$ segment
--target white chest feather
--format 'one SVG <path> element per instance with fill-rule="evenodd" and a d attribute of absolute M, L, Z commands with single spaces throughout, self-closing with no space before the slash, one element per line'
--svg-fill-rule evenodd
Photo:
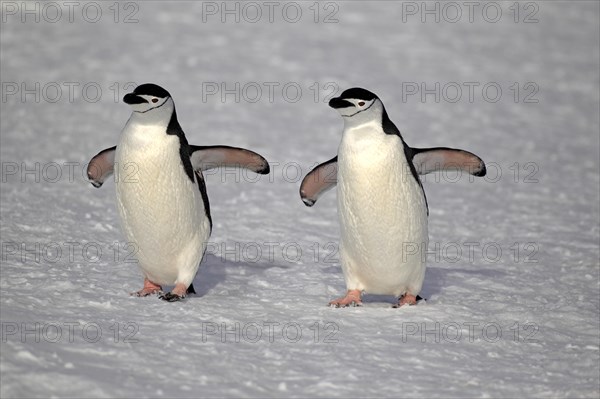
<path fill-rule="evenodd" d="M 379 124 L 371 123 L 345 130 L 338 152 L 338 214 L 341 230 L 341 259 L 345 277 L 349 289 L 360 289 L 371 293 L 401 295 L 408 291 L 415 295 L 420 291 L 424 275 L 425 263 L 424 255 L 428 239 L 427 232 L 427 213 L 424 195 L 419 184 L 412 174 L 399 137 L 394 135 L 386 135 Z M 414 255 L 415 245 L 420 250 Z"/>
<path fill-rule="evenodd" d="M 179 137 L 165 134 L 166 126 L 143 125 L 129 121 L 123 131 L 115 156 L 115 171 L 117 202 L 123 228 L 127 240 L 136 246 L 138 263 L 149 280 L 159 284 L 174 284 L 183 280 L 192 280 L 197 270 L 210 233 L 209 221 L 205 213 L 203 201 L 197 185 L 188 176 L 184 170 L 179 152 L 180 145 Z"/>

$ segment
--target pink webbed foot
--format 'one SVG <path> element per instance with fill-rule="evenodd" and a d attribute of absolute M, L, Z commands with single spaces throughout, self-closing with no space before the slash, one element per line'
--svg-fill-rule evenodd
<path fill-rule="evenodd" d="M 424 299 L 417 295 L 417 296 L 408 293 L 400 297 L 397 304 L 393 305 L 393 308 L 398 308 L 407 305 L 411 306 L 412 305 L 416 305 L 418 301 Z"/>
<path fill-rule="evenodd" d="M 159 285 L 155 284 L 146 278 L 144 280 L 144 285 L 142 289 L 136 292 L 131 293 L 130 295 L 141 297 L 144 297 L 149 295 L 158 294 L 162 293 L 162 287 Z"/>
<path fill-rule="evenodd" d="M 178 283 L 172 291 L 161 295 L 160 294 L 159 298 L 169 302 L 173 302 L 181 300 L 186 297 L 187 294 L 191 293 L 196 294 L 195 290 L 192 283 L 188 288 L 183 283 Z"/>
<path fill-rule="evenodd" d="M 345 297 L 339 298 L 329 302 L 329 306 L 338 308 L 341 307 L 358 306 L 362 306 L 361 294 L 361 290 L 348 290 Z"/>

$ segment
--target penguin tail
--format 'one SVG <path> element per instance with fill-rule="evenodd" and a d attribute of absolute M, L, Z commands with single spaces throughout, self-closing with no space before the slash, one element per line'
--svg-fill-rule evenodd
<path fill-rule="evenodd" d="M 193 283 L 187 288 L 187 290 L 186 294 L 196 294 L 196 292 L 194 288 Z"/>

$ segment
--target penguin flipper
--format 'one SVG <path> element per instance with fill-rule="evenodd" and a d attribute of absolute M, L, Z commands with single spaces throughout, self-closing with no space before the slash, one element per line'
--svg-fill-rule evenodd
<path fill-rule="evenodd" d="M 300 187 L 300 195 L 302 200 L 306 206 L 313 206 L 321 195 L 332 188 L 337 184 L 337 173 L 338 169 L 337 160 L 337 155 L 335 157 L 317 166 L 308 173 L 303 180 Z"/>
<path fill-rule="evenodd" d="M 267 174 L 271 171 L 267 160 L 259 154 L 249 150 L 241 148 L 226 146 L 200 146 L 190 145 L 190 157 L 193 168 L 197 171 L 203 171 L 219 167 L 229 166 L 249 169 L 259 174 Z"/>
<path fill-rule="evenodd" d="M 114 170 L 115 154 L 116 146 L 114 146 L 103 150 L 93 157 L 90 161 L 87 168 L 87 175 L 91 184 L 97 188 L 101 187 L 105 180 L 112 174 Z"/>
<path fill-rule="evenodd" d="M 486 172 L 485 162 L 475 154 L 464 150 L 441 147 L 435 148 L 411 148 L 413 164 L 418 174 L 423 175 L 436 171 L 445 170 L 459 170 L 464 171 L 475 176 L 485 176 Z"/>

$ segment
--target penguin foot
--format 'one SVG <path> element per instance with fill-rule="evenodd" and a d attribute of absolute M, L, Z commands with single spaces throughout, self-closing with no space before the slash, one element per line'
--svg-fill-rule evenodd
<path fill-rule="evenodd" d="M 183 284 L 178 283 L 175 287 L 171 292 L 165 293 L 159 296 L 159 298 L 169 302 L 175 302 L 181 300 L 185 297 L 187 293 L 195 292 L 192 285 L 191 290 Z"/>
<path fill-rule="evenodd" d="M 185 299 L 185 295 L 181 296 L 173 293 L 174 292 L 169 292 L 159 295 L 159 298 L 168 302 L 174 302 L 182 300 L 184 297 Z"/>
<path fill-rule="evenodd" d="M 153 283 L 145 277 L 144 282 L 144 287 L 140 290 L 132 293 L 129 295 L 140 297 L 144 297 L 149 295 L 158 294 L 162 294 L 162 287 L 159 285 Z"/>
<path fill-rule="evenodd" d="M 329 306 L 337 308 L 343 307 L 347 307 L 351 306 L 354 307 L 358 307 L 362 306 L 361 294 L 361 290 L 348 290 L 345 297 L 339 298 L 329 302 Z"/>
<path fill-rule="evenodd" d="M 407 305 L 411 306 L 412 305 L 416 305 L 418 301 L 424 300 L 423 299 L 423 298 L 419 296 L 415 296 L 410 294 L 405 294 L 399 298 L 398 303 L 392 306 L 394 308 L 398 308 Z"/>

